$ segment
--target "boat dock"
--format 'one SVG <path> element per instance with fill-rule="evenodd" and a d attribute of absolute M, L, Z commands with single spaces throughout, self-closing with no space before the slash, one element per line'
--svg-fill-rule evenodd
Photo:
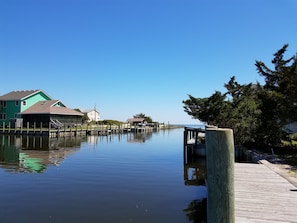
<path fill-rule="evenodd" d="M 195 155 L 202 156 L 204 156 L 204 158 L 206 154 L 205 139 L 205 129 L 197 128 L 193 128 L 185 127 L 184 129 L 183 150 L 184 154 L 184 158 Z M 187 163 L 186 159 L 183 163 Z"/>
<path fill-rule="evenodd" d="M 235 163 L 235 188 L 235 223 L 297 223 L 297 188 L 291 183 L 280 175 L 274 165 L 263 159 L 259 164 L 245 163 Z"/>
<path fill-rule="evenodd" d="M 84 128 L 80 126 L 71 127 L 53 128 L 33 127 L 29 127 L 13 128 L 4 126 L 0 128 L 0 135 L 24 135 L 37 136 L 58 137 L 84 135 L 107 135 L 115 133 L 137 132 L 141 132 L 152 131 L 156 129 L 148 126 L 144 127 L 134 126 L 125 127 L 112 125 L 99 125 L 97 126 L 88 126 Z"/>
<path fill-rule="evenodd" d="M 210 177 L 215 178 L 211 174 L 216 174 L 215 181 L 216 192 L 219 197 L 221 196 L 220 200 L 216 200 L 218 203 L 225 199 L 222 203 L 227 205 L 221 210 L 223 206 L 218 206 L 219 211 L 211 214 L 227 217 L 230 216 L 230 221 L 234 217 L 236 223 L 297 223 L 297 178 L 290 177 L 287 171 L 278 167 L 277 164 L 273 164 L 265 160 L 261 160 L 256 163 L 236 163 L 230 162 L 230 170 L 225 171 L 226 168 L 221 167 L 215 171 L 206 173 L 207 182 L 210 182 Z M 199 176 L 199 170 L 201 167 L 196 162 L 192 161 L 193 157 L 201 157 L 197 152 L 201 143 L 199 134 L 205 133 L 200 129 L 185 128 L 184 135 L 184 160 L 185 172 L 184 176 L 186 185 L 194 185 L 204 176 Z M 215 156 L 212 160 L 206 158 L 206 162 L 216 160 L 214 166 L 218 166 L 226 161 L 222 160 L 220 164 L 217 160 L 221 154 L 211 154 Z M 195 175 L 197 179 L 192 180 L 188 175 L 188 169 L 195 170 Z M 219 169 L 223 169 L 226 179 L 219 173 Z M 229 194 L 229 198 L 226 197 L 223 190 L 231 189 L 225 194 Z M 230 185 L 226 186 L 226 180 L 229 180 Z M 232 205 L 234 208 L 227 209 L 228 205 Z M 216 183 L 221 183 L 218 188 Z M 228 222 L 225 218 L 222 222 Z M 231 214 L 221 214 L 229 212 Z M 209 192 L 209 183 L 207 186 Z M 209 154 L 206 151 L 206 156 Z"/>

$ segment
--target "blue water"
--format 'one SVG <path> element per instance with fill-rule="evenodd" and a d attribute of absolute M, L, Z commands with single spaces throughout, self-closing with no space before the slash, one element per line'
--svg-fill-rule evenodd
<path fill-rule="evenodd" d="M 183 128 L 171 130 L 165 130 L 144 134 L 116 134 L 108 136 L 88 136 L 84 138 L 62 138 L 58 139 L 18 137 L 12 136 L 8 137 L 0 136 L 0 177 L 1 181 L 0 202 L 1 222 L 10 223 L 28 222 L 33 223 L 63 223 L 102 222 L 106 223 L 125 222 L 149 222 L 153 223 L 162 222 L 204 222 L 205 214 L 201 207 L 201 202 L 206 195 L 205 186 L 186 186 L 184 179 L 185 167 L 183 161 Z"/>

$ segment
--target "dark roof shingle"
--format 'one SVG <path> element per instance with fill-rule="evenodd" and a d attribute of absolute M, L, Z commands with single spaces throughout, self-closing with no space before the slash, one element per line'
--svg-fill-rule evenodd
<path fill-rule="evenodd" d="M 21 91 L 13 91 L 1 96 L 0 95 L 0 100 L 6 101 L 13 100 L 20 100 L 29 96 L 36 93 L 40 92 L 42 90 L 25 90 Z"/>
<path fill-rule="evenodd" d="M 24 111 L 20 113 L 21 115 L 32 114 L 51 114 L 68 115 L 72 115 L 83 116 L 83 114 L 82 113 L 72 109 L 70 109 L 66 107 L 54 106 L 60 101 L 58 100 L 50 100 L 46 101 L 40 101 L 35 104 L 29 108 Z"/>

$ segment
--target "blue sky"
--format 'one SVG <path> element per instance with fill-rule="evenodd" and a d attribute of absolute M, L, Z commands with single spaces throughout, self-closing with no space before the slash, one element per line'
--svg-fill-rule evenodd
<path fill-rule="evenodd" d="M 0 95 L 16 90 L 42 89 L 54 99 L 59 99 L 70 108 L 96 108 L 101 114 L 101 119 L 112 119 L 124 121 L 136 114 L 143 113 L 151 117 L 154 121 L 174 123 L 199 123 L 184 112 L 182 101 L 188 99 L 188 94 L 197 97 L 209 97 L 217 90 L 225 92 L 224 84 L 234 75 L 239 83 L 263 82 L 263 78 L 259 76 L 254 65 L 256 60 L 264 61 L 270 67 L 273 54 L 285 44 L 289 44 L 286 56 L 289 57 L 297 53 L 297 19 L 296 14 L 297 0 L 251 0 L 247 1 L 229 0 L 224 1 L 206 0 L 32 0 L 0 0 Z"/>

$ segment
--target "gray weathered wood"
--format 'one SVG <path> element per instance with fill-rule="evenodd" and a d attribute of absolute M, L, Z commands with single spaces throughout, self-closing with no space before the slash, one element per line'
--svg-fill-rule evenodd
<path fill-rule="evenodd" d="M 282 177 L 263 164 L 235 163 L 235 215 L 236 223 L 297 223 L 297 188 Z"/>
<path fill-rule="evenodd" d="M 212 223 L 235 223 L 234 206 L 234 148 L 233 133 L 232 129 L 208 128 L 207 127 L 205 137 L 206 135 L 206 153 L 207 175 L 207 186 L 208 190 L 207 197 L 207 222 Z"/>

